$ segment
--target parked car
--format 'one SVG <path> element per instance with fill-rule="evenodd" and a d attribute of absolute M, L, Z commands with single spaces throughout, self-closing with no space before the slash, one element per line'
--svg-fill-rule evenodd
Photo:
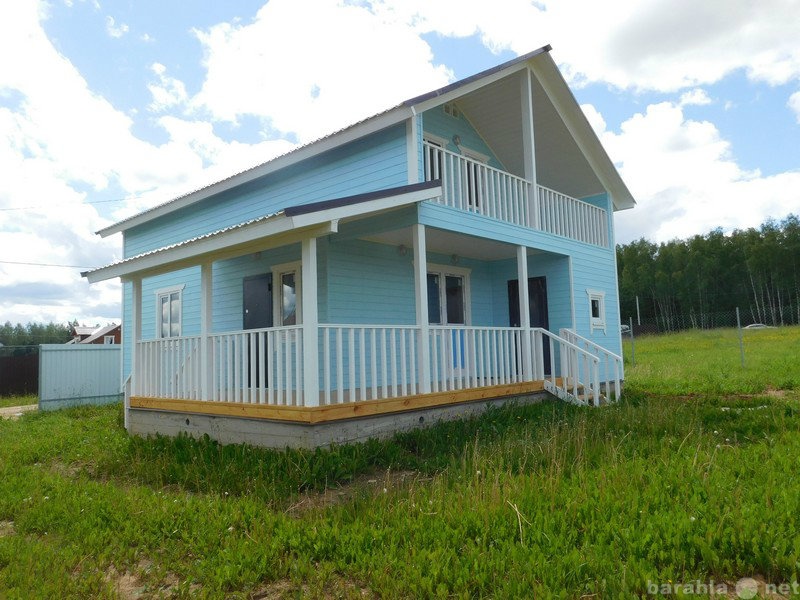
<path fill-rule="evenodd" d="M 748 325 L 743 328 L 746 329 L 757 329 L 774 328 L 774 327 L 766 325 L 767 324 L 757 323 L 756 323 Z"/>
<path fill-rule="evenodd" d="M 631 330 L 628 324 L 622 324 L 620 327 L 621 334 L 630 334 Z"/>

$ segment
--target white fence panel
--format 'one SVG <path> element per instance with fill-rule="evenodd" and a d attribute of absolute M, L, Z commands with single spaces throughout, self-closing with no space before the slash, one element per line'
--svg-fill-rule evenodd
<path fill-rule="evenodd" d="M 122 400 L 121 359 L 121 345 L 77 345 L 48 344 L 40 346 L 39 367 L 39 410 L 55 410 L 68 407 L 90 404 L 96 405 L 116 402 Z"/>

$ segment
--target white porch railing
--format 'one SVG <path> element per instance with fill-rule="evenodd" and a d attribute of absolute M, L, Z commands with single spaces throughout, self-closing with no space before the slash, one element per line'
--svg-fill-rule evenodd
<path fill-rule="evenodd" d="M 420 329 L 413 326 L 364 325 L 319 325 L 322 353 L 320 361 L 321 371 L 321 404 L 337 404 L 342 402 L 381 399 L 417 394 L 420 390 L 417 361 Z"/>
<path fill-rule="evenodd" d="M 304 406 L 302 326 L 283 327 L 209 335 L 210 386 L 209 400 L 216 401 L 299 406 Z"/>
<path fill-rule="evenodd" d="M 319 325 L 319 389 L 304 390 L 302 326 L 242 331 L 209 335 L 205 350 L 200 336 L 141 341 L 137 346 L 137 370 L 133 383 L 136 396 L 290 406 L 326 405 L 418 395 L 424 388 L 419 359 L 422 343 L 428 346 L 431 393 L 544 380 L 546 389 L 563 399 L 582 404 L 598 405 L 605 399 L 601 394 L 613 385 L 613 397 L 620 397 L 620 359 L 568 330 L 562 330 L 563 337 L 543 329 L 458 326 L 429 326 L 427 340 L 422 339 L 424 329 L 414 326 L 368 325 Z"/>
<path fill-rule="evenodd" d="M 542 186 L 538 186 L 538 210 L 540 227 L 542 231 L 570 238 L 587 243 L 605 247 L 609 245 L 607 212 L 603 209 Z"/>
<path fill-rule="evenodd" d="M 611 400 L 620 398 L 622 394 L 622 382 L 624 378 L 624 363 L 622 357 L 611 352 L 588 339 L 581 336 L 571 329 L 561 329 L 559 333 L 561 337 L 598 357 L 600 370 L 599 375 L 600 383 L 606 396 Z"/>
<path fill-rule="evenodd" d="M 521 382 L 525 380 L 523 373 L 522 329 L 516 328 L 446 326 L 430 327 L 431 387 L 432 392 L 446 391 Z"/>
<path fill-rule="evenodd" d="M 426 180 L 442 180 L 442 196 L 436 201 L 447 206 L 497 219 L 517 225 L 604 247 L 609 247 L 609 236 L 607 211 L 596 206 L 542 186 L 537 186 L 537 194 L 530 193 L 533 186 L 530 181 L 424 141 L 424 170 Z"/>
<path fill-rule="evenodd" d="M 136 395 L 165 398 L 200 399 L 201 395 L 203 370 L 200 363 L 200 346 L 201 338 L 197 336 L 166 338 L 138 342 L 137 348 L 137 371 L 133 386 Z"/>

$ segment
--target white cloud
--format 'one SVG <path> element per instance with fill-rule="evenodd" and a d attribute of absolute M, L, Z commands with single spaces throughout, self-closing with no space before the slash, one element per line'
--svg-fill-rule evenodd
<path fill-rule="evenodd" d="M 0 61 L 0 94 L 6 98 L 0 109 L 0 209 L 0 257 L 5 261 L 88 267 L 104 265 L 120 257 L 119 239 L 100 239 L 93 232 L 110 223 L 90 202 L 94 193 L 112 188 L 135 198 L 113 216 L 124 216 L 263 161 L 292 147 L 288 142 L 239 143 L 222 141 L 208 124 L 163 117 L 156 123 L 166 131 L 168 140 L 157 146 L 136 137 L 132 132 L 132 119 L 90 89 L 78 70 L 51 45 L 40 24 L 45 6 L 27 2 L 5 4 L 0 15 L 0 55 L 12 55 L 19 47 L 26 47 L 26 61 Z M 0 314 L 9 321 L 64 321 L 75 318 L 93 323 L 119 319 L 119 283 L 88 287 L 76 268 L 0 264 Z M 186 99 L 182 84 L 157 67 L 163 100 L 177 106 Z"/>
<path fill-rule="evenodd" d="M 696 105 L 707 105 L 712 103 L 713 101 L 703 89 L 699 88 L 696 88 L 683 93 L 680 97 L 679 103 L 681 106 Z"/>
<path fill-rule="evenodd" d="M 129 26 L 127 24 L 121 23 L 117 26 L 115 19 L 110 16 L 106 16 L 106 30 L 109 36 L 116 38 L 120 38 L 124 36 L 129 30 Z"/>
<path fill-rule="evenodd" d="M 623 243 L 641 237 L 661 241 L 704 233 L 719 226 L 726 230 L 757 226 L 768 216 L 779 218 L 797 209 L 797 199 L 788 191 L 800 188 L 800 171 L 765 177 L 758 172 L 742 170 L 732 156 L 731 147 L 711 122 L 686 119 L 681 101 L 675 103 L 665 102 L 648 106 L 644 112 L 635 115 L 623 123 L 618 134 L 601 128 L 599 134 L 612 159 L 620 166 L 621 174 L 639 203 L 634 210 L 617 213 L 617 241 Z M 595 107 L 585 106 L 584 110 L 590 117 Z"/>
<path fill-rule="evenodd" d="M 744 69 L 752 79 L 774 84 L 783 83 L 800 76 L 800 46 L 796 41 L 800 36 L 800 0 L 712 0 L 700 2 L 693 0 L 609 0 L 602 2 L 586 2 L 582 0 L 546 0 L 534 3 L 526 0 L 444 0 L 434 3 L 424 0 L 384 0 L 373 3 L 375 10 L 385 17 L 409 24 L 422 33 L 436 32 L 446 36 L 460 37 L 478 34 L 486 46 L 496 51 L 506 49 L 522 54 L 546 43 L 552 43 L 555 56 L 572 82 L 599 81 L 626 88 L 672 91 L 717 81 L 736 69 Z"/>
<path fill-rule="evenodd" d="M 201 91 L 194 100 L 195 105 L 207 108 L 216 119 L 234 122 L 242 115 L 259 115 L 278 131 L 296 133 L 300 141 L 308 141 L 389 107 L 409 97 L 444 85 L 452 79 L 452 73 L 443 66 L 434 64 L 430 48 L 407 24 L 389 21 L 362 5 L 341 5 L 333 0 L 317 0 L 301 3 L 288 0 L 272 0 L 260 10 L 251 24 L 224 23 L 196 33 L 205 49 L 206 78 Z"/>
<path fill-rule="evenodd" d="M 800 125 L 800 90 L 791 95 L 787 104 L 794 111 L 797 121 Z"/>
<path fill-rule="evenodd" d="M 185 86 L 183 82 L 175 78 L 170 77 L 166 75 L 166 67 L 162 64 L 158 63 L 154 63 L 151 67 L 152 72 L 158 77 L 158 83 L 154 83 L 148 84 L 148 88 L 154 98 L 149 108 L 157 113 L 179 105 L 184 105 L 188 98 Z"/>

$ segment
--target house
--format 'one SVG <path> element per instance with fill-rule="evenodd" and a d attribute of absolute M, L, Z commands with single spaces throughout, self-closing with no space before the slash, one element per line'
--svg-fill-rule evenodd
<path fill-rule="evenodd" d="M 122 339 L 121 330 L 122 328 L 120 324 L 111 323 L 105 326 L 91 327 L 72 325 L 72 339 L 66 344 L 122 344 Z"/>
<path fill-rule="evenodd" d="M 89 336 L 78 343 L 84 344 L 121 344 L 122 340 L 122 336 L 121 332 L 122 328 L 121 324 L 110 323 L 110 324 L 98 328 Z"/>
<path fill-rule="evenodd" d="M 97 329 L 97 327 L 81 326 L 76 324 L 70 326 L 72 339 L 69 343 L 80 343 L 84 340 L 91 336 L 93 332 Z"/>
<path fill-rule="evenodd" d="M 124 374 L 126 378 L 126 426 L 132 434 L 206 434 L 223 442 L 245 442 L 266 446 L 317 446 L 375 436 L 484 408 L 490 403 L 546 395 L 581 404 L 597 405 L 620 397 L 623 372 L 615 259 L 613 211 L 634 207 L 634 201 L 545 47 L 476 75 L 415 98 L 263 164 L 153 208 L 99 231 L 100 236 L 123 233 L 124 259 L 84 274 L 91 283 L 118 277 L 124 282 Z"/>

